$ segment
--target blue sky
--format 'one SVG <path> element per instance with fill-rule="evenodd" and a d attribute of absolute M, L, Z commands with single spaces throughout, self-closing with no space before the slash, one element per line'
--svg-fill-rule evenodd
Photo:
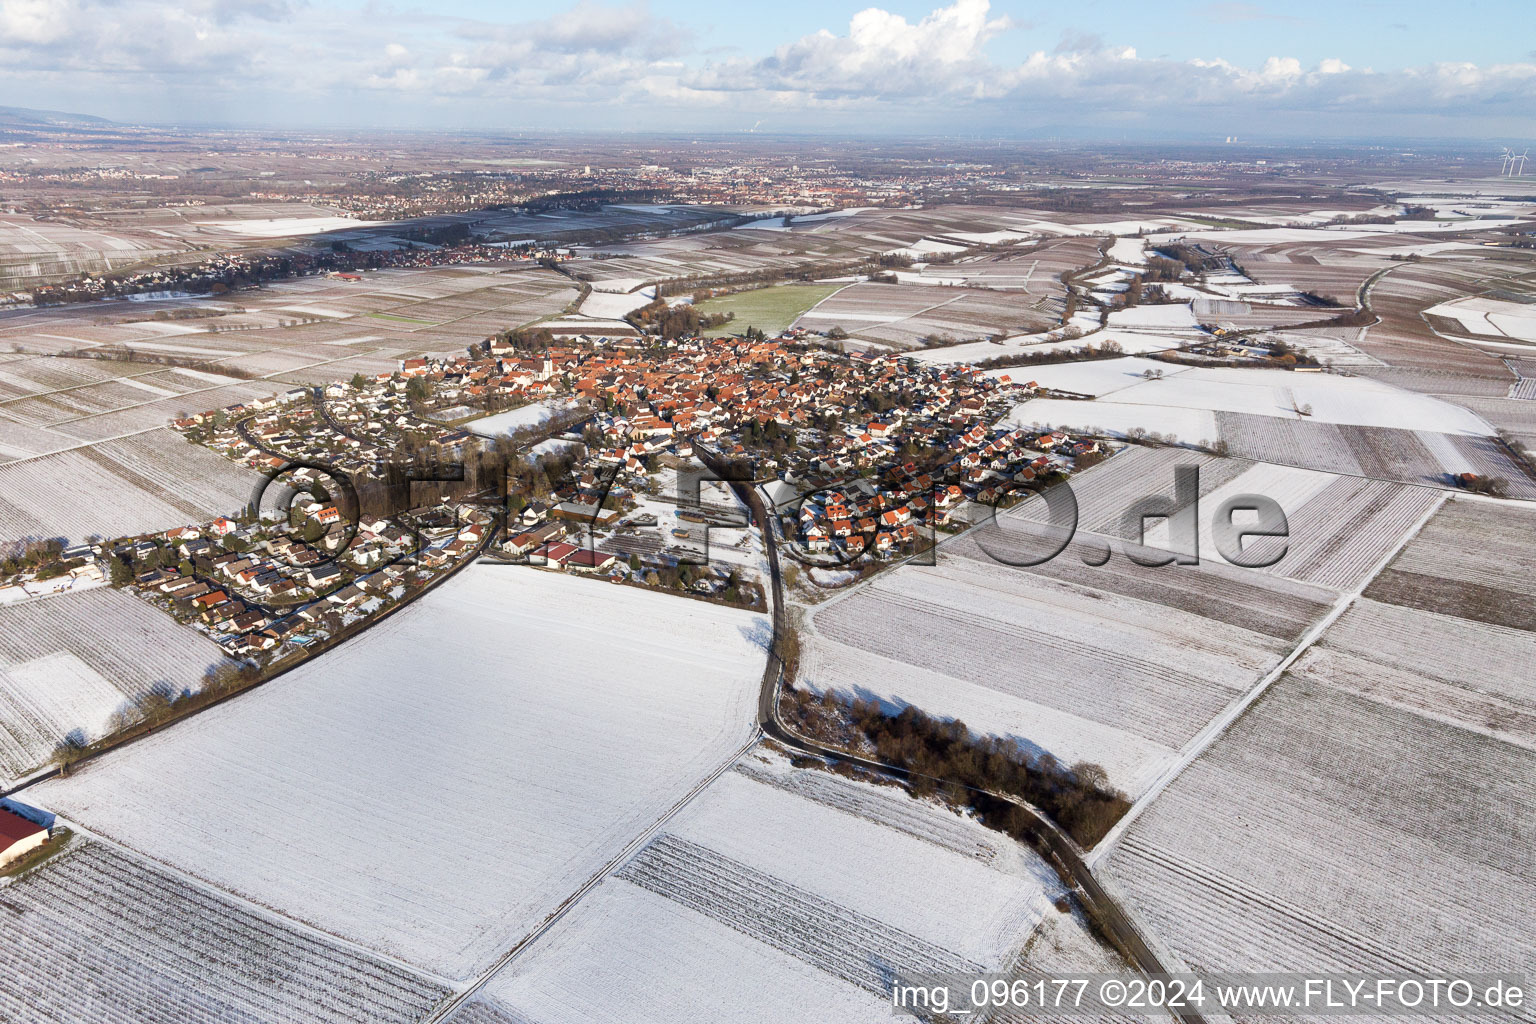
<path fill-rule="evenodd" d="M 1528 137 L 1536 132 L 1536 4 L 1529 0 L 1465 0 L 1457 4 L 1371 0 L 1186 0 L 1023 3 L 1006 0 L 696 2 L 692 0 L 569 4 L 288 0 L 0 0 L 0 104 L 77 110 L 133 121 L 318 126 L 701 131 L 736 130 L 761 120 L 774 131 L 1025 135 L 1062 129 L 1108 137 L 1241 134 L 1253 137 Z"/>

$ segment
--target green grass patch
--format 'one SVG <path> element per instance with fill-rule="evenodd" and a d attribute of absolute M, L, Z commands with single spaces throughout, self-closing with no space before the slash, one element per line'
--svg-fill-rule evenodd
<path fill-rule="evenodd" d="M 371 312 L 364 315 L 371 317 L 388 320 L 430 326 L 437 326 L 436 322 L 403 316 L 399 315 L 379 312 Z"/>
<path fill-rule="evenodd" d="M 734 321 L 705 331 L 705 336 L 714 337 L 743 333 L 751 325 L 771 335 L 787 329 L 799 316 L 845 286 L 840 284 L 790 284 L 774 286 L 726 295 L 704 301 L 698 307 L 701 313 L 734 312 Z"/>

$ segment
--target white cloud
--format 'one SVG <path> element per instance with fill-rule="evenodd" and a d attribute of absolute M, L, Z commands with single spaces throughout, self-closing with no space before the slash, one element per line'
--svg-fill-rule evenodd
<path fill-rule="evenodd" d="M 0 0 L 0 89 L 86 93 L 86 85 L 106 97 L 152 94 L 165 104 L 223 102 L 282 96 L 319 101 L 340 97 L 359 116 L 413 104 L 438 110 L 579 109 L 618 127 L 630 123 L 626 108 L 741 112 L 796 111 L 852 124 L 901 126 L 926 117 L 928 124 L 962 127 L 1080 119 L 1134 119 L 1178 125 L 1220 116 L 1246 120 L 1284 112 L 1363 118 L 1380 115 L 1527 118 L 1536 90 L 1536 63 L 1448 63 L 1387 72 L 1354 67 L 1341 55 L 1310 64 L 1280 52 L 1256 66 L 1241 66 L 1217 54 L 1194 60 L 1141 58 L 1131 40 L 1072 34 L 1009 62 L 991 57 L 987 47 L 1004 35 L 1027 43 L 1029 28 L 993 11 L 987 0 L 954 0 L 915 20 L 872 5 L 841 26 L 829 26 L 725 60 L 709 60 L 689 48 L 687 29 L 657 17 L 642 3 L 601 4 L 586 0 L 537 21 L 492 23 L 373 3 L 362 13 L 285 0 Z M 1252 4 L 1228 3 L 1206 7 L 1208 17 L 1228 21 L 1267 18 L 1271 13 Z M 186 116 L 167 108 L 162 120 Z"/>

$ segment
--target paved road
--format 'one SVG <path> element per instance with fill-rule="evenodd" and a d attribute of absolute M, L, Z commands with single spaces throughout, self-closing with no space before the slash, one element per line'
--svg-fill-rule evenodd
<path fill-rule="evenodd" d="M 982 790 L 987 795 L 1019 807 L 1031 819 L 1030 831 L 1038 851 L 1072 884 L 1088 912 L 1115 941 L 1132 966 L 1148 975 L 1171 973 L 1112 896 L 1104 890 L 1086 863 L 1081 847 L 1033 806 L 1007 795 Z M 885 764 L 820 745 L 788 729 L 778 718 L 776 705 L 785 674 L 779 644 L 787 629 L 787 611 L 776 535 L 757 488 L 748 481 L 730 484 L 737 497 L 750 509 L 762 532 L 771 574 L 774 641 L 764 673 L 758 708 L 758 724 L 763 733 L 786 747 L 852 765 L 901 780 L 909 780 L 913 773 L 899 767 Z M 695 445 L 702 462 L 724 479 L 732 476 L 724 459 Z M 1203 1016 L 1190 1010 L 1175 1015 L 1186 1024 L 1205 1024 Z"/>

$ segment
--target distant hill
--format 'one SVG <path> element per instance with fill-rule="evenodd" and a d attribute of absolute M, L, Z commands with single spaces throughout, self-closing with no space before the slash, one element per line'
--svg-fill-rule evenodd
<path fill-rule="evenodd" d="M 107 119 L 91 115 L 66 112 L 14 107 L 0 107 L 0 128 L 9 127 L 101 127 L 110 126 L 116 123 Z"/>

